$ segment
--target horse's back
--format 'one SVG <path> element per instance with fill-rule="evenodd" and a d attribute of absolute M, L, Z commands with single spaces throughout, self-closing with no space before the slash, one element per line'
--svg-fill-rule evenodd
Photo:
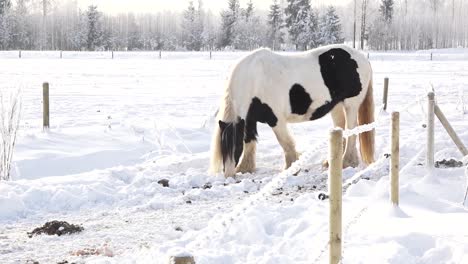
<path fill-rule="evenodd" d="M 362 101 L 367 91 L 367 86 L 371 78 L 370 64 L 364 54 L 352 48 L 342 44 L 335 44 L 322 47 L 304 52 L 289 54 L 279 54 L 265 48 L 258 49 L 241 59 L 234 68 L 231 76 L 233 84 L 231 92 L 235 100 L 241 116 L 246 114 L 254 97 L 258 98 L 261 102 L 270 106 L 278 117 L 291 122 L 300 122 L 319 118 L 329 112 L 334 105 L 347 99 L 352 103 Z"/>

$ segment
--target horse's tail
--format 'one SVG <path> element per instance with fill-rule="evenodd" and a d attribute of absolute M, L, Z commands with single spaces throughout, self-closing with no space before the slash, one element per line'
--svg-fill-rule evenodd
<path fill-rule="evenodd" d="M 221 145 L 221 131 L 220 127 L 218 123 L 220 120 L 226 122 L 231 122 L 235 121 L 236 115 L 234 111 L 234 107 L 231 95 L 232 81 L 232 77 L 228 80 L 226 89 L 219 108 L 216 115 L 214 131 L 213 132 L 211 146 L 211 153 L 209 173 L 214 174 L 218 173 L 222 170 L 223 162 L 222 152 Z"/>
<path fill-rule="evenodd" d="M 371 76 L 368 87 L 367 93 L 364 100 L 361 104 L 359 108 L 358 117 L 358 124 L 361 125 L 370 124 L 374 122 L 374 109 L 373 92 L 373 88 L 372 73 Z M 373 130 L 359 134 L 360 148 L 361 158 L 366 164 L 370 164 L 374 162 L 375 134 L 375 128 Z"/>
<path fill-rule="evenodd" d="M 221 141 L 221 131 L 219 126 L 217 122 L 216 121 L 215 125 L 212 138 L 211 149 L 211 153 L 210 164 L 209 173 L 214 174 L 218 173 L 222 168 L 222 162 Z"/>

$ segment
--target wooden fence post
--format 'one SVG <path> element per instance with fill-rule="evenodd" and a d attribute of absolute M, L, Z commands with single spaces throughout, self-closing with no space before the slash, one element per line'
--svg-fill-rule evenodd
<path fill-rule="evenodd" d="M 169 260 L 169 264 L 195 264 L 195 261 L 193 257 L 191 256 L 185 256 L 179 257 L 172 256 Z"/>
<path fill-rule="evenodd" d="M 426 163 L 427 169 L 432 170 L 434 167 L 434 118 L 435 100 L 435 96 L 434 92 L 429 92 L 428 95 L 428 118 L 427 123 L 428 121 L 427 128 L 427 148 Z"/>
<path fill-rule="evenodd" d="M 62 53 L 62 49 L 60 52 L 60 59 L 62 59 L 63 58 Z"/>
<path fill-rule="evenodd" d="M 49 83 L 45 82 L 43 84 L 43 129 L 46 130 L 50 127 L 49 116 L 50 115 L 49 108 Z"/>
<path fill-rule="evenodd" d="M 430 55 L 430 59 L 432 62 L 433 58 L 433 53 L 431 53 Z"/>
<path fill-rule="evenodd" d="M 399 112 L 392 112 L 392 118 L 391 141 L 391 164 L 390 168 L 391 184 L 391 201 L 393 205 L 398 206 L 399 204 L 399 157 L 400 153 L 399 148 L 399 128 L 400 116 Z"/>
<path fill-rule="evenodd" d="M 114 59 L 114 51 L 111 51 L 112 59 Z"/>
<path fill-rule="evenodd" d="M 330 222 L 329 239 L 330 244 L 329 257 L 330 264 L 336 264 L 341 261 L 342 253 L 342 170 L 343 162 L 342 158 L 343 154 L 343 131 L 340 129 L 333 129 L 330 133 L 329 160 L 329 181 L 330 201 L 329 224 Z"/>
<path fill-rule="evenodd" d="M 20 53 L 22 53 L 20 49 L 19 51 L 19 58 L 23 57 L 22 56 L 22 54 Z"/>
<path fill-rule="evenodd" d="M 384 85 L 383 102 L 384 106 L 383 107 L 384 110 L 387 110 L 388 91 L 389 82 L 389 78 L 387 77 L 385 77 L 384 80 Z"/>
<path fill-rule="evenodd" d="M 163 58 L 162 57 L 162 51 L 160 49 L 159 54 L 159 59 Z"/>
<path fill-rule="evenodd" d="M 463 156 L 467 156 L 468 155 L 468 151 L 461 140 L 460 139 L 453 128 L 450 124 L 445 116 L 436 103 L 434 106 L 434 112 L 440 121 L 451 138 L 460 151 Z"/>
<path fill-rule="evenodd" d="M 212 58 L 212 51 L 210 49 L 209 57 L 210 55 L 210 61 Z"/>

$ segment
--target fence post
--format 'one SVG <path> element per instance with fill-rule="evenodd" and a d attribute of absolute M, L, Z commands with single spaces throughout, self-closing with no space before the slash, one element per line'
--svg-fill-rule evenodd
<path fill-rule="evenodd" d="M 60 59 L 62 59 L 62 49 L 60 52 Z"/>
<path fill-rule="evenodd" d="M 391 201 L 393 205 L 398 206 L 399 204 L 399 157 L 400 153 L 399 146 L 399 128 L 400 116 L 399 112 L 392 112 L 392 118 L 391 141 L 391 164 L 390 168 L 391 184 Z"/>
<path fill-rule="evenodd" d="M 389 78 L 387 77 L 385 77 L 384 80 L 384 85 L 383 102 L 384 106 L 383 107 L 384 110 L 387 110 L 388 91 L 389 82 Z"/>
<path fill-rule="evenodd" d="M 169 264 L 195 264 L 195 261 L 193 257 L 191 256 L 187 256 L 179 257 L 172 256 L 169 260 Z"/>
<path fill-rule="evenodd" d="M 367 59 L 371 58 L 370 57 L 369 51 L 367 54 Z"/>
<path fill-rule="evenodd" d="M 342 253 L 342 170 L 343 162 L 342 158 L 343 154 L 343 131 L 340 129 L 333 129 L 330 133 L 329 160 L 329 180 L 330 202 L 329 222 L 330 224 L 329 236 L 330 246 L 329 255 L 330 264 L 336 264 L 341 261 Z"/>
<path fill-rule="evenodd" d="M 209 57 L 210 55 L 210 61 L 212 58 L 212 51 L 210 49 Z"/>
<path fill-rule="evenodd" d="M 461 140 L 460 139 L 453 128 L 450 124 L 445 116 L 440 109 L 436 103 L 434 106 L 434 112 L 453 141 L 464 157 L 468 155 L 468 151 Z"/>
<path fill-rule="evenodd" d="M 112 59 L 114 59 L 114 51 L 113 50 L 111 51 Z"/>
<path fill-rule="evenodd" d="M 46 130 L 50 127 L 49 116 L 50 115 L 49 108 L 49 84 L 48 82 L 44 82 L 43 85 L 43 129 Z"/>
<path fill-rule="evenodd" d="M 430 55 L 430 59 L 432 62 L 433 58 L 433 53 L 431 53 Z"/>
<path fill-rule="evenodd" d="M 426 163 L 427 169 L 432 170 L 434 167 L 434 116 L 435 102 L 434 100 L 435 96 L 434 92 L 429 92 L 428 95 L 428 118 L 427 123 L 428 121 L 427 128 L 427 148 Z"/>
<path fill-rule="evenodd" d="M 163 58 L 162 57 L 162 51 L 160 49 L 159 54 L 159 59 Z"/>
<path fill-rule="evenodd" d="M 21 58 L 22 57 L 21 50 L 19 50 L 19 58 Z"/>

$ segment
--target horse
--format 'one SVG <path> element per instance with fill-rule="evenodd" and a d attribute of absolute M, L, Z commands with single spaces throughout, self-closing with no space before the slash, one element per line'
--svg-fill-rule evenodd
<path fill-rule="evenodd" d="M 319 119 L 330 113 L 335 127 L 352 129 L 358 126 L 374 122 L 374 107 L 372 81 L 372 69 L 369 61 L 362 53 L 343 44 L 334 44 L 299 53 L 288 55 L 277 54 L 266 48 L 256 50 L 239 60 L 232 70 L 225 89 L 216 118 L 217 123 L 213 132 L 211 148 L 210 172 L 215 174 L 223 170 L 225 177 L 234 177 L 236 173 L 254 173 L 256 165 L 257 122 L 266 123 L 272 128 L 279 143 L 284 151 L 285 169 L 289 168 L 299 157 L 294 141 L 287 127 L 288 123 L 304 122 Z M 375 130 L 359 134 L 361 160 L 368 165 L 374 162 L 374 152 Z M 359 158 L 356 147 L 356 136 L 352 135 L 344 142 L 343 167 L 355 167 L 359 165 Z"/>

